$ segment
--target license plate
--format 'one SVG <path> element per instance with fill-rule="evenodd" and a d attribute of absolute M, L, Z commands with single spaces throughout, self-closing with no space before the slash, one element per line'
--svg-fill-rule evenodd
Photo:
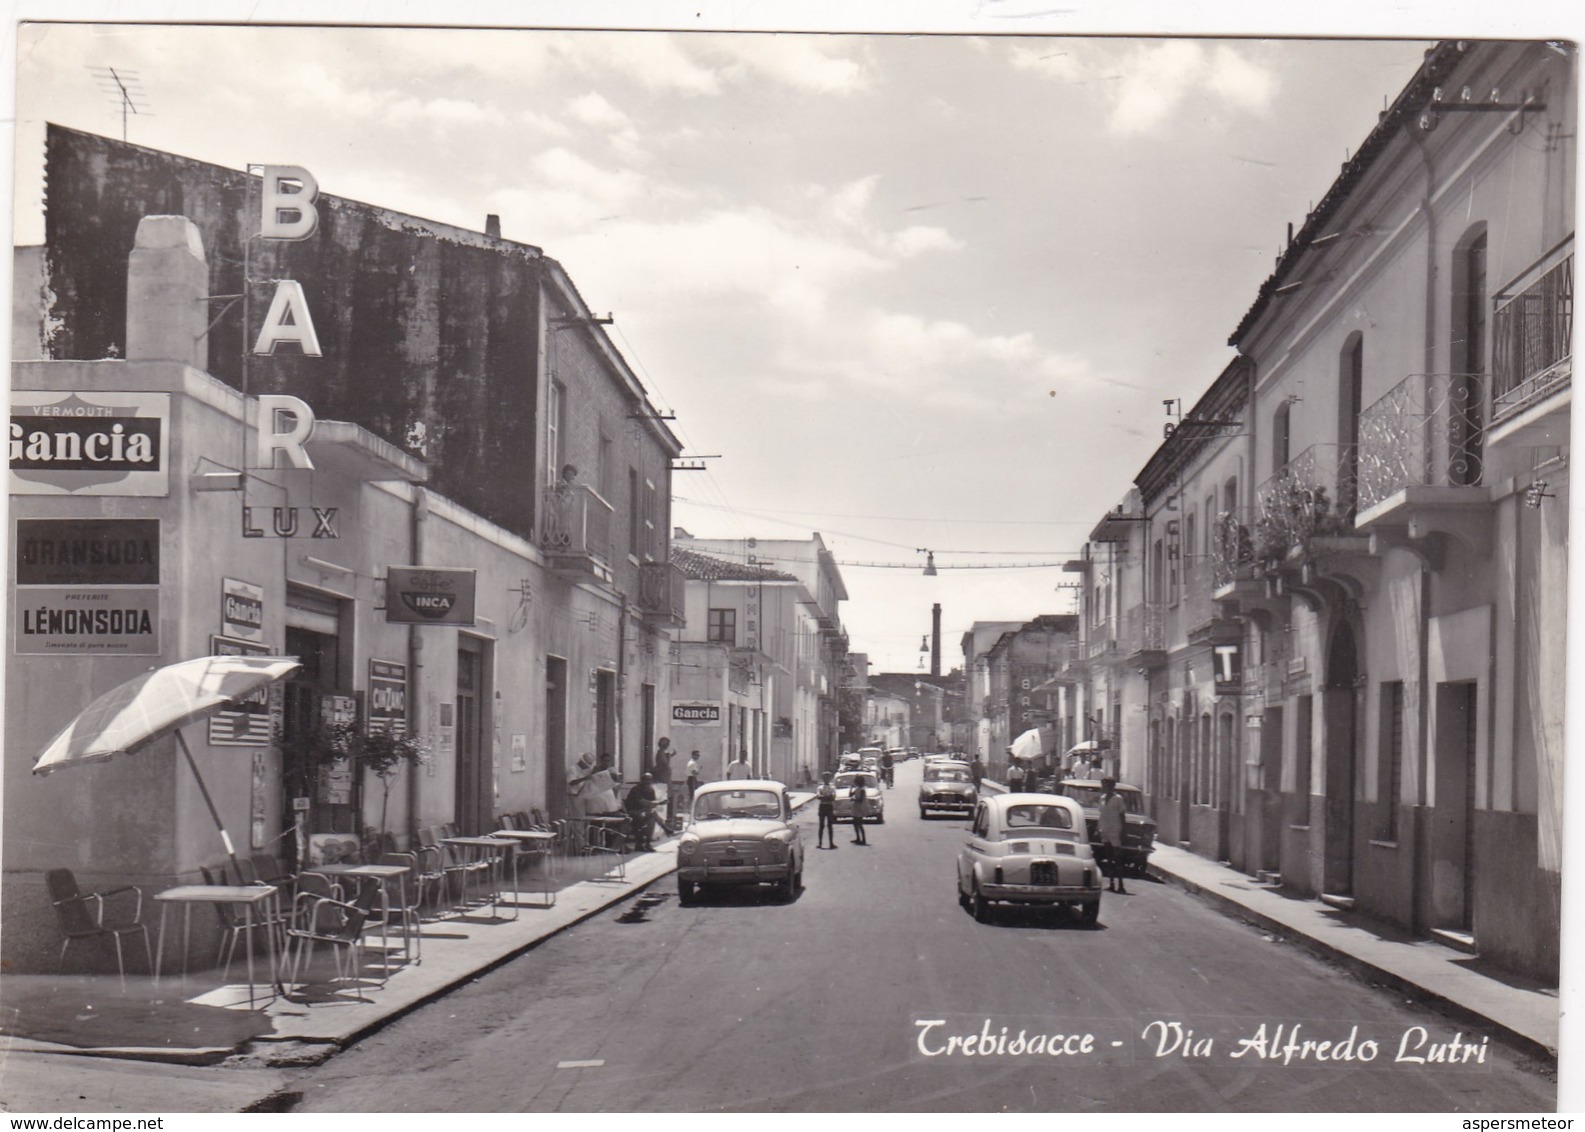
<path fill-rule="evenodd" d="M 1058 883 L 1057 869 L 1055 863 L 1050 861 L 1035 861 L 1030 864 L 1030 883 L 1037 885 L 1054 885 Z"/>
<path fill-rule="evenodd" d="M 745 861 L 741 858 L 722 858 L 720 864 L 724 867 L 735 867 L 742 866 Z"/>

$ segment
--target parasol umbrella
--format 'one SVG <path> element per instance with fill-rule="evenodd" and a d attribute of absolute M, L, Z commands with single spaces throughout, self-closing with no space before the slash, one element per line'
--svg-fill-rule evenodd
<path fill-rule="evenodd" d="M 1029 729 L 1018 736 L 1013 742 L 1010 749 L 1015 757 L 1026 760 L 1035 760 L 1043 755 L 1043 747 L 1040 733 L 1038 729 Z"/>
<path fill-rule="evenodd" d="M 173 732 L 189 764 L 229 855 L 235 860 L 235 850 L 180 728 L 217 712 L 229 704 L 287 676 L 301 665 L 295 657 L 205 656 L 147 671 L 99 696 L 63 728 L 36 759 L 32 773 L 43 774 L 77 764 L 104 761 L 119 753 L 130 754 Z"/>

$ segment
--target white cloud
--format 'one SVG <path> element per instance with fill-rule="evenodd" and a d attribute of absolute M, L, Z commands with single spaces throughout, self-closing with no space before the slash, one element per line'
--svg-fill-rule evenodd
<path fill-rule="evenodd" d="M 818 93 L 847 94 L 866 89 L 869 85 L 868 69 L 865 63 L 838 49 L 862 47 L 862 40 L 811 35 L 776 34 L 772 35 L 743 35 L 715 41 L 746 70 L 796 88 Z"/>
<path fill-rule="evenodd" d="M 962 249 L 965 245 L 944 229 L 931 226 L 911 226 L 892 234 L 888 245 L 899 258 L 910 258 L 931 251 L 953 251 Z"/>
<path fill-rule="evenodd" d="M 1229 101 L 1247 109 L 1263 111 L 1269 106 L 1277 85 L 1275 73 L 1247 59 L 1231 46 L 1223 45 L 1216 48 L 1210 66 L 1209 87 Z"/>
<path fill-rule="evenodd" d="M 632 127 L 632 120 L 599 92 L 590 91 L 573 99 L 568 102 L 568 111 L 575 120 L 590 127 L 614 132 Z"/>
<path fill-rule="evenodd" d="M 1198 44 L 1186 41 L 1170 41 L 1161 44 L 1139 47 L 1125 66 L 1110 120 L 1111 127 L 1117 132 L 1126 134 L 1150 132 L 1163 122 L 1193 88 L 1204 81 L 1206 70 L 1205 52 Z"/>
<path fill-rule="evenodd" d="M 618 74 L 649 90 L 695 95 L 714 95 L 721 91 L 719 76 L 713 68 L 700 63 L 693 53 L 683 49 L 680 44 L 687 41 L 677 37 L 650 33 L 596 33 L 598 37 L 591 51 L 587 35 L 567 39 L 565 48 L 554 53 L 579 73 Z"/>

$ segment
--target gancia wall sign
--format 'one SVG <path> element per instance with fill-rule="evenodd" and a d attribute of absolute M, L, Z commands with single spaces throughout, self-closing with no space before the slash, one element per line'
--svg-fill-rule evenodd
<path fill-rule="evenodd" d="M 74 392 L 17 390 L 12 392 L 9 440 L 9 492 L 27 495 L 166 496 L 169 492 L 168 454 L 170 410 L 170 394 L 147 392 Z"/>

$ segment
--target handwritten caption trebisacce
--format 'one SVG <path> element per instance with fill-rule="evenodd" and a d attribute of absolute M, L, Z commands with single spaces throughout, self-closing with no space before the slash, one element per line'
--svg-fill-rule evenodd
<path fill-rule="evenodd" d="M 1193 1024 L 1182 1019 L 1094 1020 L 1075 1024 L 1030 1018 L 1001 1019 L 977 1014 L 913 1018 L 912 1056 L 936 1061 L 1033 1060 L 1104 1063 L 1174 1060 L 1247 1067 L 1320 1066 L 1357 1067 L 1361 1066 L 1490 1069 L 1495 1055 L 1488 1036 L 1457 1029 L 1416 1024 L 1393 1026 L 1331 1021 L 1283 1021 L 1219 1018 Z"/>

